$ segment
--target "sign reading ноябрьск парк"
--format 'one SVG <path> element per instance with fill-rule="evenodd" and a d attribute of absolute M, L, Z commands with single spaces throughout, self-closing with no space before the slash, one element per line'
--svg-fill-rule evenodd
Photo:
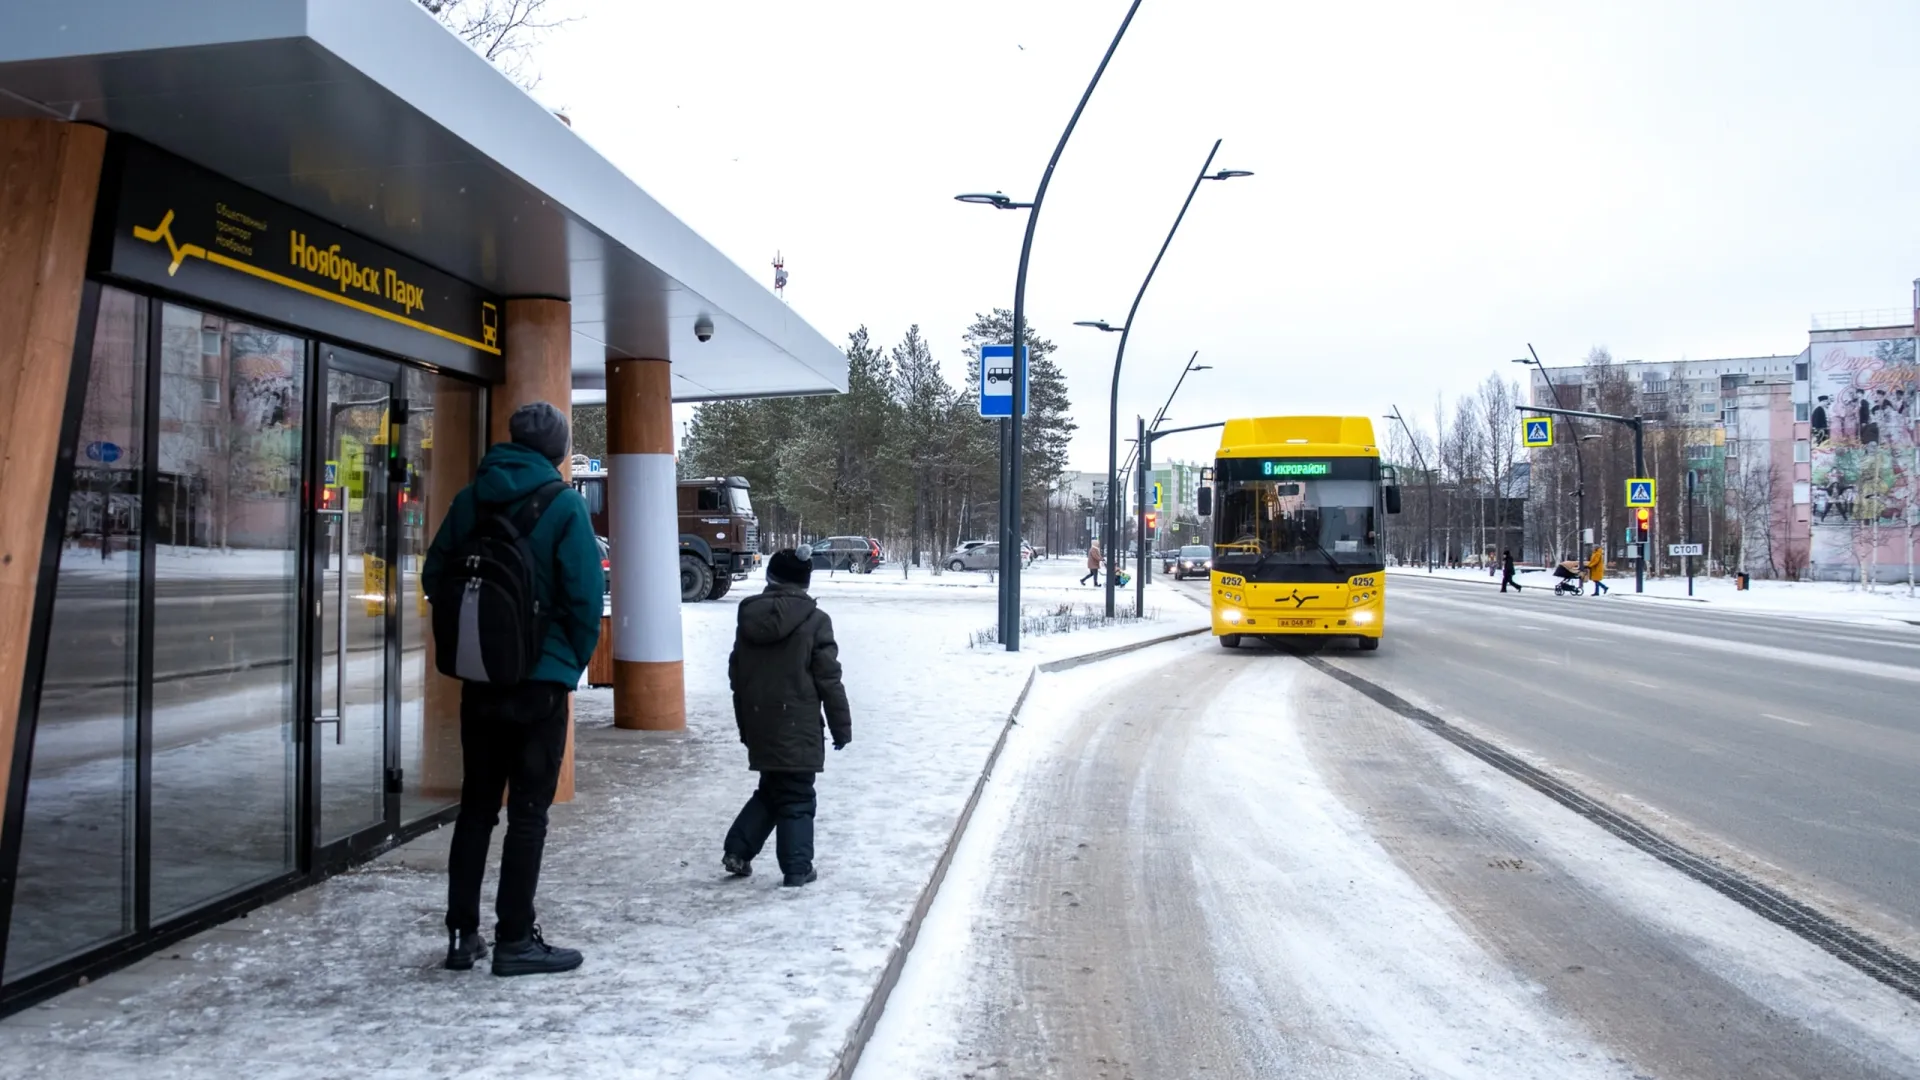
<path fill-rule="evenodd" d="M 499 371 L 502 308 L 498 299 L 455 277 L 140 142 L 117 137 L 108 162 L 100 226 L 112 242 L 97 246 L 100 273 L 162 288 L 333 337 L 484 376 Z"/>

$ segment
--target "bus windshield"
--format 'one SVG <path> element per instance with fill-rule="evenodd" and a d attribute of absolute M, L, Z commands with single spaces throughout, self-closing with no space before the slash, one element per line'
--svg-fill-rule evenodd
<path fill-rule="evenodd" d="M 1215 469 L 1220 503 L 1214 521 L 1213 569 L 1243 576 L 1252 581 L 1281 582 L 1342 581 L 1354 575 L 1383 569 L 1379 528 L 1382 512 L 1378 462 L 1373 458 L 1296 459 L 1222 458 Z"/>

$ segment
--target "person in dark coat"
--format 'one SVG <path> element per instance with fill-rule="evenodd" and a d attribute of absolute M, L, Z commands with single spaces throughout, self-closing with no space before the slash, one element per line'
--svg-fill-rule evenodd
<path fill-rule="evenodd" d="M 1510 550 L 1503 550 L 1501 561 L 1502 574 L 1501 587 L 1501 592 L 1505 593 L 1509 584 L 1513 586 L 1515 593 L 1521 591 L 1522 587 L 1515 577 L 1515 567 L 1513 558 Z"/>
<path fill-rule="evenodd" d="M 759 785 L 735 819 L 724 841 L 723 865 L 729 874 L 745 878 L 770 834 L 776 834 L 776 853 L 786 887 L 803 886 L 816 880 L 814 853 L 815 777 L 824 767 L 825 749 L 822 716 L 836 752 L 851 742 L 851 717 L 830 619 L 806 591 L 811 579 L 811 551 L 805 546 L 776 552 L 769 561 L 765 591 L 739 604 L 735 642 L 728 668 L 740 738 L 748 749 L 750 769 L 760 774 Z"/>

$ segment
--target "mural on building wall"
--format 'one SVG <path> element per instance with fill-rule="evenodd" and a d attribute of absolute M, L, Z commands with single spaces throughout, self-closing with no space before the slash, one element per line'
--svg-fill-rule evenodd
<path fill-rule="evenodd" d="M 1885 340 L 1817 343 L 1812 346 L 1810 427 L 1812 558 L 1816 566 L 1852 566 L 1862 561 L 1863 532 L 1877 520 L 1883 530 L 1883 542 L 1905 525 L 1911 510 L 1920 510 L 1920 464 L 1917 460 L 1916 397 L 1920 397 L 1920 370 L 1916 369 L 1916 338 L 1909 337 Z"/>

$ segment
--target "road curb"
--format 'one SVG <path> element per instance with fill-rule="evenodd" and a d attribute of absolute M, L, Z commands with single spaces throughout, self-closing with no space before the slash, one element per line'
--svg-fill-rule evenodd
<path fill-rule="evenodd" d="M 827 1080 L 849 1080 L 875 1030 L 924 921 L 945 878 L 962 839 L 1038 675 L 1067 670 L 1209 632 L 1210 627 L 1201 627 L 1072 657 L 1038 664 L 1031 669 L 968 797 L 930 877 L 899 936 L 876 985 L 867 1000 Z"/>

